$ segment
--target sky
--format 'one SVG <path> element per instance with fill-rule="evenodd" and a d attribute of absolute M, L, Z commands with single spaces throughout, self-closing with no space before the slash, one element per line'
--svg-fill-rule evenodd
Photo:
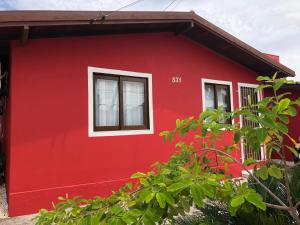
<path fill-rule="evenodd" d="M 142 0 L 137 4 L 125 10 L 162 11 L 160 10 L 175 11 L 188 11 L 192 10 L 201 16 L 259 50 L 266 53 L 279 55 L 282 63 L 296 71 L 296 80 L 300 80 L 300 0 L 210 0 Z M 0 10 L 104 10 L 115 10 L 136 0 L 0 0 Z M 167 8 L 167 6 L 173 2 L 171 6 Z"/>

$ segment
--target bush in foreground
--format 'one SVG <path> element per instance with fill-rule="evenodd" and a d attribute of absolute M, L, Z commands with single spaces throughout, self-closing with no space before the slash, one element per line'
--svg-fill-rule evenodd
<path fill-rule="evenodd" d="M 141 224 L 149 225 L 162 224 L 175 224 L 178 216 L 184 217 L 193 205 L 200 210 L 205 209 L 207 200 L 220 202 L 225 204 L 230 215 L 239 218 L 241 210 L 245 211 L 253 209 L 265 212 L 267 208 L 274 209 L 285 212 L 296 224 L 300 225 L 299 214 L 297 209 L 300 204 L 298 196 L 293 196 L 291 190 L 289 172 L 295 166 L 288 166 L 282 151 L 291 151 L 297 156 L 295 149 L 299 147 L 295 139 L 288 134 L 289 118 L 297 114 L 296 108 L 300 106 L 300 100 L 294 101 L 288 98 L 288 93 L 278 95 L 278 89 L 289 80 L 276 78 L 276 73 L 272 78 L 259 76 L 258 80 L 266 82 L 257 89 L 272 88 L 275 96 L 265 98 L 256 104 L 252 104 L 249 96 L 249 105 L 229 113 L 220 108 L 216 110 L 205 110 L 198 118 L 190 117 L 186 119 L 176 121 L 176 128 L 172 131 L 165 131 L 160 134 L 167 141 L 171 141 L 175 138 L 181 140 L 176 144 L 177 152 L 165 163 L 155 163 L 150 172 L 146 173 L 139 172 L 132 175 L 133 182 L 127 184 L 107 198 L 98 197 L 92 200 L 87 200 L 76 197 L 71 199 L 67 198 L 60 198 L 60 202 L 54 206 L 53 211 L 41 210 L 35 224 L 42 225 L 50 225 L 54 224 L 65 225 L 93 225 L 106 224 L 110 225 Z M 260 151 L 263 144 L 266 148 L 268 160 L 275 150 L 282 157 L 282 165 L 272 163 L 265 165 L 250 158 L 243 162 L 234 157 L 233 152 L 237 150 L 240 142 L 246 144 L 254 151 Z M 255 188 L 247 183 L 234 180 L 228 172 L 229 163 L 235 163 L 248 173 L 250 178 L 254 180 L 256 185 L 264 191 L 265 196 Z M 277 180 L 282 180 L 286 191 L 285 200 L 263 182 L 270 178 Z M 241 115 L 253 123 L 257 124 L 257 127 L 246 126 L 240 127 L 238 123 L 226 124 L 219 122 L 237 119 Z M 232 143 L 220 146 L 219 141 L 223 139 L 225 132 L 232 132 L 234 136 Z M 222 168 L 211 167 L 211 152 L 223 164 Z M 284 146 L 283 141 L 284 136 L 292 140 L 293 146 Z M 187 134 L 193 137 L 193 142 L 186 142 L 184 138 Z M 247 169 L 250 164 L 258 171 L 253 174 Z"/>

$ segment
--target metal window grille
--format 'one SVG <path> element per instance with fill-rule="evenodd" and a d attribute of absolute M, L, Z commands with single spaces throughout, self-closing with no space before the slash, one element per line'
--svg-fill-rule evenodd
<path fill-rule="evenodd" d="M 259 99 L 258 94 L 255 89 L 256 88 L 248 87 L 240 87 L 241 105 L 241 106 L 246 108 L 250 111 L 256 114 L 258 114 L 257 107 L 252 105 L 258 104 Z M 249 158 L 252 158 L 256 160 L 262 160 L 262 149 L 256 150 L 252 149 L 248 144 L 243 142 L 242 145 L 243 145 L 244 159 L 245 160 Z M 242 125 L 243 126 L 249 126 L 254 128 L 259 126 L 259 124 L 249 120 L 244 116 L 243 115 L 241 119 Z M 249 97 L 250 99 L 252 104 L 250 106 L 249 101 Z"/>

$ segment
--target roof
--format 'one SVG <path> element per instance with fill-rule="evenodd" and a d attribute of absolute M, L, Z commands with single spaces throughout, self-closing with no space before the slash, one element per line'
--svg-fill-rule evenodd
<path fill-rule="evenodd" d="M 282 64 L 271 59 L 261 52 L 245 43 L 204 19 L 193 12 L 136 12 L 122 11 L 113 13 L 109 12 L 102 12 L 107 17 L 101 17 L 96 20 L 92 20 L 100 14 L 96 11 L 2 11 L 0 14 L 0 44 L 12 40 L 21 40 L 24 44 L 28 39 L 57 37 L 66 36 L 99 35 L 131 33 L 164 32 L 173 32 L 177 35 L 184 35 L 192 40 L 202 44 L 222 55 L 231 59 L 241 64 L 262 75 L 271 75 L 278 71 L 283 76 L 295 76 L 295 72 Z"/>

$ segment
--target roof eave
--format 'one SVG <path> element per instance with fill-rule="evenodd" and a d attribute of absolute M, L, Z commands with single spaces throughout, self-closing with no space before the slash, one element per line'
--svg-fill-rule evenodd
<path fill-rule="evenodd" d="M 227 45 L 235 50 L 235 52 L 241 53 L 245 56 L 248 56 L 244 60 L 246 64 L 246 59 L 250 59 L 253 61 L 254 65 L 258 63 L 262 66 L 269 67 L 269 71 L 278 72 L 282 74 L 282 76 L 295 76 L 295 72 L 289 68 L 267 57 L 261 52 L 245 43 L 218 27 L 199 16 L 193 12 L 134 12 L 122 11 L 117 13 L 105 12 L 101 15 L 97 11 L 16 11 L 0 12 L 0 29 L 16 28 L 20 27 L 24 33 L 24 27 L 49 27 L 70 26 L 78 27 L 79 26 L 84 26 L 88 27 L 93 26 L 125 25 L 130 26 L 136 24 L 153 24 L 159 26 L 159 24 L 176 24 L 173 29 L 175 33 L 184 34 L 188 37 L 191 37 L 196 28 L 204 30 L 212 35 L 224 45 Z M 189 24 L 193 23 L 192 29 L 183 24 Z M 226 55 L 226 51 L 221 49 L 219 53 Z M 108 18 L 101 16 L 106 15 L 109 14 Z M 234 50 L 230 57 L 234 57 Z M 229 52 L 226 56 L 230 58 Z M 40 37 L 44 36 L 41 32 Z M 181 24 L 185 26 L 178 26 Z"/>

